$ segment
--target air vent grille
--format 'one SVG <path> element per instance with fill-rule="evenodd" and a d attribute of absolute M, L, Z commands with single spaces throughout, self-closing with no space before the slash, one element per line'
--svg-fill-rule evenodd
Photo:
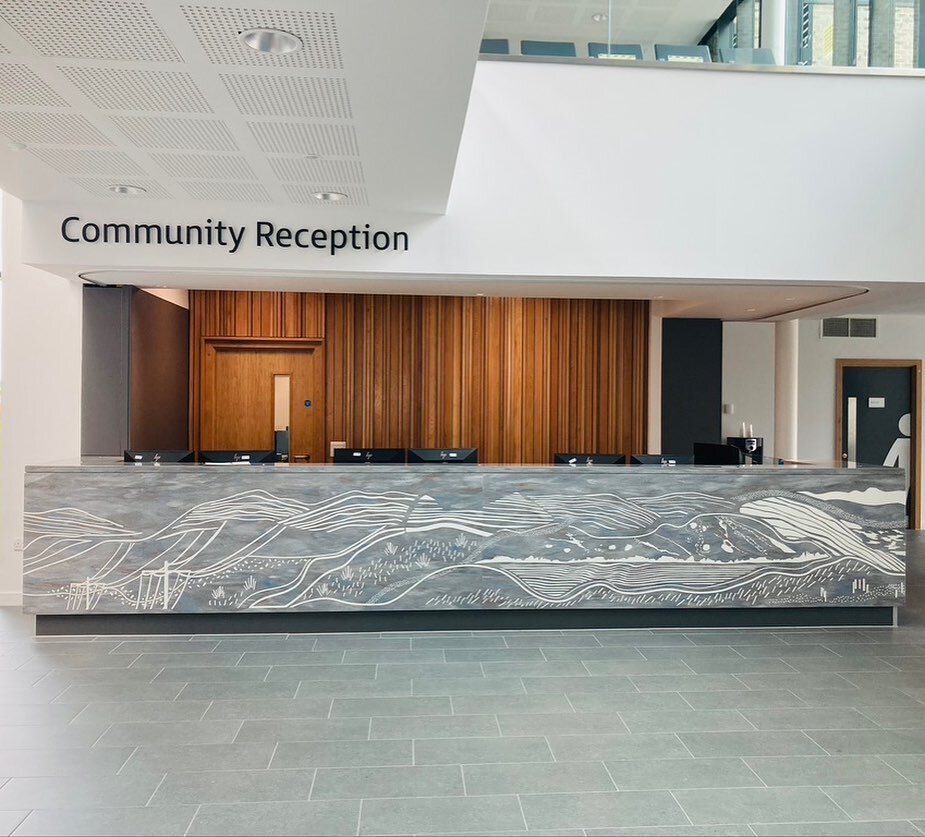
<path fill-rule="evenodd" d="M 877 318 L 856 318 L 842 317 L 840 318 L 827 318 L 822 321 L 821 337 L 834 337 L 873 338 L 877 337 Z"/>

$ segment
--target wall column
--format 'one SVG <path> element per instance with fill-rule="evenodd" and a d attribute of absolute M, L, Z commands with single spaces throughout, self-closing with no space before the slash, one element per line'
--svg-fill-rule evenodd
<path fill-rule="evenodd" d="M 786 41 L 786 29 L 788 0 L 763 0 L 761 8 L 760 33 L 760 45 L 773 51 L 776 64 L 787 64 Z"/>
<path fill-rule="evenodd" d="M 775 403 L 774 441 L 773 456 L 779 459 L 795 460 L 798 456 L 798 401 L 799 320 L 775 322 L 775 366 L 774 385 Z"/>
<path fill-rule="evenodd" d="M 662 303 L 654 299 L 650 304 L 648 357 L 647 416 L 647 453 L 654 454 L 661 454 L 662 402 Z"/>

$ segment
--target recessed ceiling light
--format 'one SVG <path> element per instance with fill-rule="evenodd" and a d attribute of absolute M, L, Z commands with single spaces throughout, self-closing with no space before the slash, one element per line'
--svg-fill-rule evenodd
<path fill-rule="evenodd" d="M 786 296 L 785 301 L 795 301 L 796 299 L 796 297 L 792 297 L 787 297 Z"/>
<path fill-rule="evenodd" d="M 476 292 L 475 296 L 478 297 L 483 297 L 485 296 L 484 292 Z"/>
<path fill-rule="evenodd" d="M 344 200 L 348 198 L 347 194 L 339 192 L 319 192 L 312 194 L 314 198 L 320 201 L 331 202 L 335 202 Z"/>
<path fill-rule="evenodd" d="M 592 15 L 592 21 L 596 23 L 608 22 L 608 15 L 605 13 L 596 13 Z"/>
<path fill-rule="evenodd" d="M 303 45 L 301 39 L 291 33 L 276 29 L 259 27 L 239 32 L 239 38 L 243 44 L 260 53 L 271 55 L 283 55 L 299 50 Z"/>
<path fill-rule="evenodd" d="M 658 295 L 652 298 L 656 299 L 654 300 L 659 300 L 664 299 L 664 296 L 662 295 Z"/>
<path fill-rule="evenodd" d="M 747 307 L 746 312 L 755 312 L 756 310 L 756 308 L 748 308 Z"/>
<path fill-rule="evenodd" d="M 108 190 L 119 195 L 139 195 L 148 193 L 146 188 L 135 185 L 119 184 L 109 185 Z"/>

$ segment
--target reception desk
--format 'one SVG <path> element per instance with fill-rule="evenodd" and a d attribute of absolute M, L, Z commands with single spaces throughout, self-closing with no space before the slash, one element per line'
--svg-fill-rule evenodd
<path fill-rule="evenodd" d="M 549 624 L 543 614 L 606 610 L 619 625 L 621 613 L 648 613 L 643 624 L 678 624 L 678 611 L 702 625 L 705 613 L 831 608 L 831 613 L 853 610 L 863 624 L 862 609 L 890 613 L 905 595 L 905 494 L 902 471 L 886 468 L 651 466 L 237 466 L 141 465 L 105 463 L 27 467 L 25 481 L 24 608 L 32 613 L 63 618 L 128 614 L 166 629 L 165 614 L 235 615 L 238 631 L 258 615 L 393 612 L 531 611 L 534 626 Z"/>

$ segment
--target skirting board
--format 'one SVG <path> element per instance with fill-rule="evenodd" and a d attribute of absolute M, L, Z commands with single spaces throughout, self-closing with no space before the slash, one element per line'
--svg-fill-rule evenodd
<path fill-rule="evenodd" d="M 551 610 L 488 610 L 345 612 L 239 613 L 36 615 L 36 635 L 189 634 L 256 633 L 300 633 L 459 630 L 512 630 L 614 628 L 780 628 L 865 626 L 888 627 L 894 625 L 894 608 L 890 607 L 829 607 L 783 608 Z"/>

